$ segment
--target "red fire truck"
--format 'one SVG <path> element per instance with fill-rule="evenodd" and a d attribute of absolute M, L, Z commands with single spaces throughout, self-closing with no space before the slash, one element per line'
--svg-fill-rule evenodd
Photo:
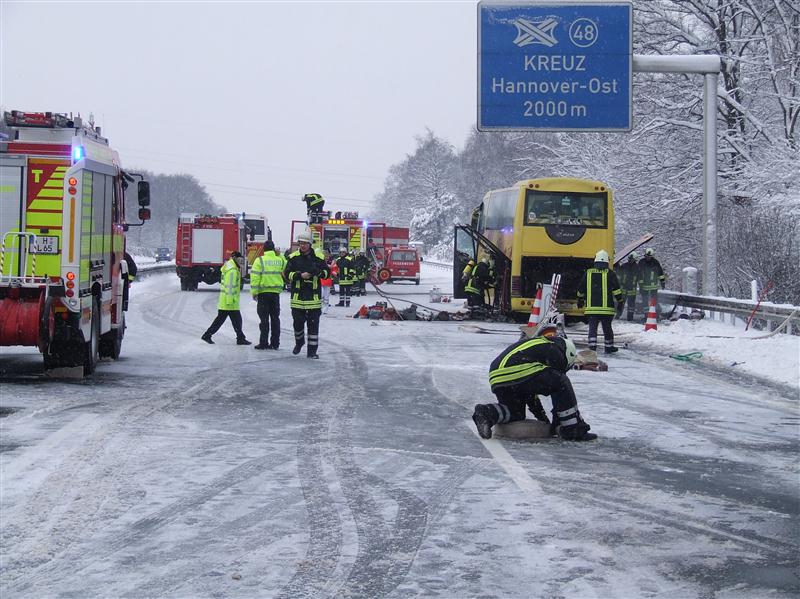
<path fill-rule="evenodd" d="M 83 366 L 84 374 L 92 374 L 100 357 L 118 358 L 124 334 L 127 296 L 126 230 L 149 219 L 149 184 L 139 175 L 123 171 L 117 154 L 92 121 L 56 113 L 4 112 L 4 126 L 0 140 L 0 325 L 0 346 L 37 346 L 44 357 L 45 367 Z M 125 192 L 136 176 L 140 223 L 128 224 L 125 220 Z"/>
<path fill-rule="evenodd" d="M 379 282 L 384 282 L 391 283 L 402 280 L 414 281 L 416 285 L 420 285 L 420 257 L 415 247 L 391 247 L 386 249 L 386 258 L 381 268 L 377 270 L 376 277 Z"/>
<path fill-rule="evenodd" d="M 181 283 L 181 291 L 196 291 L 199 283 L 214 284 L 220 281 L 221 267 L 234 251 L 239 251 L 243 256 L 247 256 L 247 227 L 243 218 L 235 215 L 212 216 L 189 213 L 182 213 L 179 218 L 177 226 L 176 255 L 176 271 Z M 246 260 L 241 261 L 243 278 L 249 273 L 248 264 Z"/>

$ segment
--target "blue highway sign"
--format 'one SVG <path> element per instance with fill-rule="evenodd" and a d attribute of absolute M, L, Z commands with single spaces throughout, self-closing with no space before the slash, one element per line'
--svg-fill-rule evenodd
<path fill-rule="evenodd" d="M 478 7 L 478 130 L 624 131 L 631 130 L 632 44 L 632 6 L 630 2 L 508 4 L 481 1 Z"/>

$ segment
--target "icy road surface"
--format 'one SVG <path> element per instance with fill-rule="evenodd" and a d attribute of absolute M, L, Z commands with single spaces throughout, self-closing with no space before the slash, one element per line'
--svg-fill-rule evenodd
<path fill-rule="evenodd" d="M 44 379 L 39 354 L 23 348 L 6 348 L 0 356 L 1 503 L 0 594 L 4 597 L 261 597 L 279 598 L 532 597 L 797 598 L 800 539 L 798 403 L 794 397 L 632 347 L 610 358 L 609 373 L 571 372 L 582 412 L 600 438 L 594 443 L 481 441 L 470 420 L 473 404 L 491 400 L 486 373 L 491 359 L 516 337 L 513 324 L 486 325 L 511 334 L 466 333 L 457 322 L 380 322 L 348 319 L 360 302 L 322 317 L 319 361 L 293 355 L 288 297 L 284 296 L 282 347 L 277 353 L 236 346 L 228 322 L 209 346 L 198 339 L 216 313 L 217 287 L 182 293 L 175 275 L 159 275 L 135 284 L 121 360 L 101 363 L 92 380 Z M 427 268 L 421 286 L 397 284 L 383 288 L 424 301 L 431 282 L 446 286 L 448 273 Z M 242 303 L 246 334 L 257 342 L 255 303 L 245 296 Z"/>

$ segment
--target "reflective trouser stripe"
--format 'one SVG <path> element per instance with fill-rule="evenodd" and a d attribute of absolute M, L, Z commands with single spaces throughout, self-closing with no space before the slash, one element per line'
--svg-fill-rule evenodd
<path fill-rule="evenodd" d="M 578 410 L 576 406 L 574 406 L 563 411 L 557 412 L 561 426 L 571 426 L 577 424 L 577 419 L 576 415 Z"/>
<path fill-rule="evenodd" d="M 491 404 L 495 409 L 498 413 L 498 423 L 505 423 L 510 421 L 511 414 L 509 408 L 501 404 Z"/>

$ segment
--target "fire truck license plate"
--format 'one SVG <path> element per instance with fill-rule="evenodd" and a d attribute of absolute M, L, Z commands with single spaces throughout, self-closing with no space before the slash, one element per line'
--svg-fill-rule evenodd
<path fill-rule="evenodd" d="M 54 254 L 58 253 L 58 237 L 54 236 L 36 236 L 35 242 L 31 241 L 30 246 L 30 252 L 40 254 Z"/>

